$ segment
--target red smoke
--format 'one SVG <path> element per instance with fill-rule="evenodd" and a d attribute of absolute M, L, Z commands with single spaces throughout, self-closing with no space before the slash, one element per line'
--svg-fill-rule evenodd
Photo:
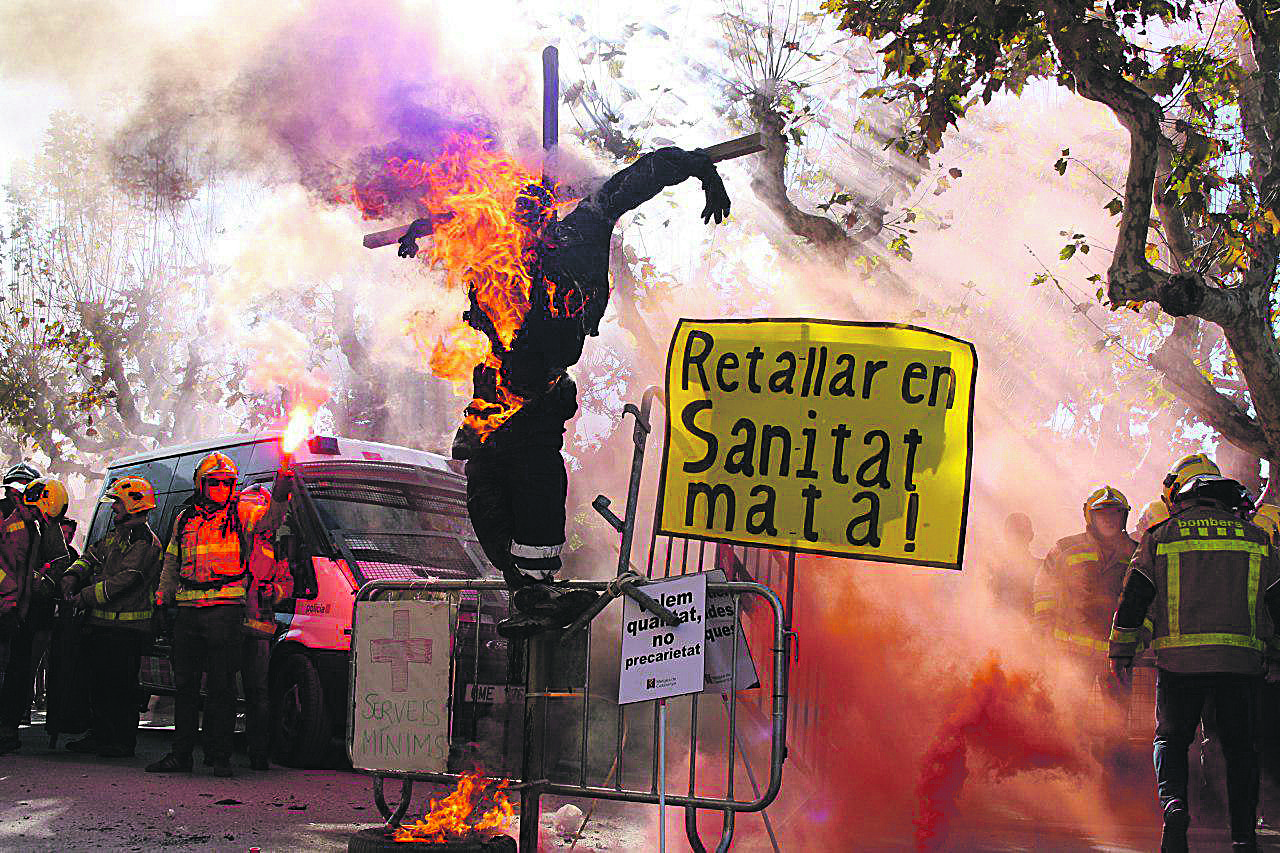
<path fill-rule="evenodd" d="M 1020 673 L 1006 673 L 994 655 L 981 664 L 966 687 L 956 692 L 947 716 L 923 760 L 917 791 L 918 801 L 915 838 L 917 850 L 939 849 L 945 840 L 973 761 L 990 780 L 1001 780 L 1026 771 L 1055 770 L 1075 775 L 1083 774 L 1089 764 L 1078 743 L 1067 739 L 1056 723 L 1054 705 L 1040 680 Z"/>

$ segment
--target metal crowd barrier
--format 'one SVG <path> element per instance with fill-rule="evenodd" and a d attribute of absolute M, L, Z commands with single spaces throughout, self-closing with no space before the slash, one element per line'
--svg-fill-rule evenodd
<path fill-rule="evenodd" d="M 620 627 L 605 620 L 608 630 L 589 622 L 585 630 L 580 674 L 559 643 L 561 632 L 553 631 L 524 642 L 524 665 L 517 668 L 524 676 L 520 770 L 513 774 L 484 774 L 491 779 L 508 778 L 521 799 L 520 850 L 529 853 L 537 850 L 540 798 L 546 794 L 657 805 L 659 801 L 658 712 L 656 701 L 619 706 L 612 680 L 602 679 L 592 668 L 604 661 L 616 667 Z M 761 811 L 771 804 L 780 790 L 786 746 L 789 664 L 787 626 L 782 602 L 774 591 L 757 582 L 708 582 L 708 593 L 729 593 L 733 603 L 733 625 L 740 625 L 744 595 L 762 599 L 771 617 L 770 666 L 760 673 L 762 688 L 771 691 L 767 778 L 760 788 L 739 732 L 738 691 L 668 698 L 669 718 L 689 725 L 668 733 L 668 756 L 688 756 L 687 786 L 676 787 L 669 771 L 665 802 L 685 809 L 686 834 L 694 851 L 705 852 L 696 824 L 697 809 L 722 812 L 722 832 L 716 850 L 727 850 L 733 838 L 736 813 Z M 449 773 L 366 772 L 374 778 L 374 801 L 389 827 L 398 826 L 407 814 L 416 781 L 452 785 L 473 768 L 463 766 L 468 754 L 451 752 L 478 726 L 473 700 L 470 719 L 463 713 L 467 693 L 457 687 L 478 684 L 482 670 L 493 671 L 495 642 L 485 640 L 486 627 L 496 614 L 498 593 L 506 588 L 501 580 L 375 580 L 362 585 L 356 601 L 374 600 L 394 595 L 447 594 L 453 603 L 450 679 L 450 762 Z M 592 701 L 618 709 L 611 748 L 604 756 L 592 755 Z M 724 740 L 709 744 L 699 735 L 712 709 L 724 707 L 728 721 L 714 733 Z M 723 783 L 712 793 L 698 756 L 724 759 Z M 351 692 L 348 708 L 348 746 L 350 750 L 355 718 L 355 668 L 359 665 L 358 646 L 353 642 Z M 751 777 L 752 796 L 741 796 L 734 776 L 740 760 Z M 637 782 L 624 778 L 637 760 L 647 763 L 647 779 Z M 589 771 L 593 758 L 611 759 L 610 771 L 601 779 Z M 384 788 L 387 779 L 401 780 L 398 802 L 388 803 Z M 604 582 L 573 581 L 571 587 L 602 591 L 608 585 Z M 736 674 L 738 649 L 734 641 L 729 671 Z M 555 764 L 576 764 L 576 772 L 562 773 Z M 595 693 L 592 685 L 608 680 L 605 692 Z M 566 728 L 579 713 L 582 718 L 575 730 Z M 673 713 L 687 703 L 687 719 Z M 764 650 L 756 648 L 754 658 L 761 664 Z M 573 685 L 562 684 L 571 671 Z"/>

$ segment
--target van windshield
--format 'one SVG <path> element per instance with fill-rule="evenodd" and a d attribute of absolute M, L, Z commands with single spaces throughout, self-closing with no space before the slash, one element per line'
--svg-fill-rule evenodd
<path fill-rule="evenodd" d="M 465 579 L 492 573 L 475 543 L 465 508 L 454 496 L 436 489 L 398 482 L 354 481 L 319 478 L 306 482 L 320 521 L 337 544 L 345 544 L 355 559 L 361 580 L 431 577 Z"/>

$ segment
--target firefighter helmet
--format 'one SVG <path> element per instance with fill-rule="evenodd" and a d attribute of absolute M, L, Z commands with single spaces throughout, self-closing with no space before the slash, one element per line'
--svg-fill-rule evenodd
<path fill-rule="evenodd" d="M 1206 475 L 1220 477 L 1221 471 L 1214 461 L 1203 453 L 1186 455 L 1173 466 L 1163 482 L 1163 497 L 1167 505 L 1172 505 L 1174 495 L 1192 478 Z"/>
<path fill-rule="evenodd" d="M 15 484 L 25 485 L 42 476 L 41 472 L 24 460 L 8 469 L 3 478 L 3 485 L 7 486 Z"/>
<path fill-rule="evenodd" d="M 1237 481 L 1220 475 L 1201 474 L 1190 478 L 1173 494 L 1172 499 L 1175 503 L 1184 503 L 1190 501 L 1200 504 L 1216 504 L 1228 511 L 1246 518 L 1253 514 L 1253 498 L 1245 487 Z"/>
<path fill-rule="evenodd" d="M 1091 524 L 1094 513 L 1104 509 L 1122 509 L 1127 519 L 1131 507 L 1126 497 L 1116 488 L 1107 485 L 1099 488 L 1090 494 L 1084 503 L 1083 508 L 1086 522 Z"/>
<path fill-rule="evenodd" d="M 203 493 L 205 489 L 205 482 L 208 477 L 219 476 L 235 480 L 238 476 L 238 471 L 233 461 L 227 456 L 219 452 L 213 452 L 206 456 L 199 464 L 196 469 L 194 478 L 196 491 Z"/>
<path fill-rule="evenodd" d="M 23 494 L 23 499 L 26 504 L 38 507 L 49 519 L 60 519 L 67 511 L 69 500 L 66 488 L 59 480 L 51 477 L 43 477 L 32 480 L 25 488 Z"/>
<path fill-rule="evenodd" d="M 1266 531 L 1273 540 L 1280 536 L 1280 507 L 1269 503 L 1263 503 L 1258 506 L 1252 520 L 1257 525 Z"/>
<path fill-rule="evenodd" d="M 111 503 L 118 500 L 126 513 L 130 515 L 154 509 L 157 507 L 153 486 L 146 479 L 139 476 L 126 476 L 115 480 L 110 486 L 99 503 Z"/>
<path fill-rule="evenodd" d="M 1145 506 L 1139 518 L 1138 525 L 1138 531 L 1143 532 L 1158 524 L 1170 519 L 1170 512 L 1163 500 L 1153 500 Z"/>

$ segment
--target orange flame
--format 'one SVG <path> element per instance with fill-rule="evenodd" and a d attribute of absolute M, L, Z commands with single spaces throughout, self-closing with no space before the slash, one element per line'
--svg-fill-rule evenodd
<path fill-rule="evenodd" d="M 474 819 L 473 814 L 482 803 L 481 799 L 489 782 L 475 773 L 463 774 L 455 790 L 439 801 L 432 799 L 430 811 L 412 824 L 398 827 L 392 836 L 396 842 L 442 842 L 461 839 L 477 834 L 495 834 L 507 828 L 514 818 L 514 810 L 506 794 L 507 780 L 499 781 L 491 795 L 493 805 Z"/>
<path fill-rule="evenodd" d="M 304 440 L 309 437 L 316 414 L 316 409 L 307 406 L 299 405 L 294 407 L 290 413 L 288 422 L 281 440 L 282 451 L 287 455 L 293 455 Z"/>
<path fill-rule="evenodd" d="M 389 212 L 390 198 L 417 195 L 416 204 L 434 220 L 429 249 L 422 254 L 427 263 L 442 265 L 449 286 L 471 292 L 476 305 L 493 326 L 482 337 L 461 323 L 431 347 L 429 362 L 434 375 L 459 382 L 470 378 L 470 366 L 482 361 L 499 370 L 498 401 L 474 399 L 468 407 L 464 423 L 482 439 L 513 415 L 526 401 L 503 384 L 501 366 L 531 306 L 535 283 L 530 275 L 536 236 L 517 217 L 517 200 L 523 190 L 540 179 L 483 135 L 455 132 L 444 143 L 432 161 L 392 158 L 370 185 L 353 187 L 352 197 L 367 217 L 381 217 Z M 547 289 L 549 309 L 553 316 L 570 316 L 580 312 L 586 301 L 575 291 L 558 295 L 553 284 L 543 278 L 536 286 Z"/>

